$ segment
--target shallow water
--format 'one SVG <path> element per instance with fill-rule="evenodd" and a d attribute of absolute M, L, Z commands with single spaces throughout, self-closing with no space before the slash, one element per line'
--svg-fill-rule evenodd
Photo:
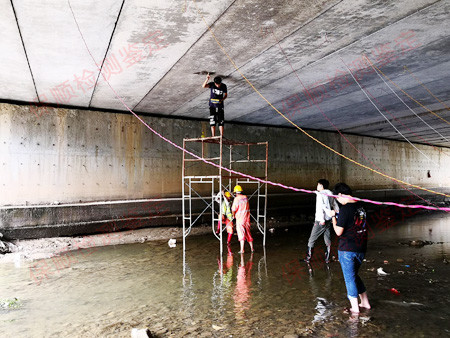
<path fill-rule="evenodd" d="M 289 334 L 319 336 L 365 337 L 382 336 L 448 336 L 450 332 L 449 317 L 449 265 L 443 262 L 450 252 L 450 216 L 426 214 L 398 222 L 394 220 L 375 226 L 366 257 L 368 261 L 363 264 L 360 274 L 366 285 L 373 309 L 353 319 L 341 311 L 348 305 L 342 274 L 338 261 L 327 266 L 323 263 L 322 242 L 317 243 L 312 268 L 297 260 L 303 257 L 310 227 L 278 229 L 268 236 L 265 251 L 262 246 L 262 236 L 255 235 L 256 253 L 238 254 L 237 240 L 234 236 L 230 255 L 225 251 L 221 261 L 219 254 L 219 246 L 213 235 L 188 237 L 184 269 L 182 244 L 170 249 L 166 241 L 115 246 L 73 252 L 61 257 L 30 263 L 3 264 L 0 268 L 0 299 L 18 298 L 22 305 L 19 309 L 0 309 L 0 330 L 3 337 L 54 337 L 101 336 L 130 337 L 131 327 L 147 328 L 161 336 L 202 336 L 233 337 L 256 336 L 281 337 Z M 421 247 L 411 247 L 403 243 L 419 239 L 434 243 Z M 375 270 L 381 266 L 389 275 L 379 278 Z M 393 294 L 392 288 L 398 290 L 401 294 Z"/>

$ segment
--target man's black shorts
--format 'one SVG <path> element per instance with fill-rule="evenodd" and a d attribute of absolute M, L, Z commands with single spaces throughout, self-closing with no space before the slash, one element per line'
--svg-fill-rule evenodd
<path fill-rule="evenodd" d="M 210 126 L 216 126 L 214 125 L 218 124 L 218 126 L 224 126 L 224 108 L 222 107 L 223 108 L 210 107 Z"/>

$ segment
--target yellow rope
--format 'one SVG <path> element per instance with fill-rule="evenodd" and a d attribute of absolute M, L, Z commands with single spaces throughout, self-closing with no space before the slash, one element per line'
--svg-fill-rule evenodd
<path fill-rule="evenodd" d="M 404 69 L 413 77 L 428 93 L 440 103 L 448 110 L 450 111 L 450 108 L 443 102 L 432 93 L 417 77 L 411 72 L 407 66 L 404 66 Z"/>
<path fill-rule="evenodd" d="M 294 126 L 307 136 L 322 146 L 331 151 L 337 155 L 361 167 L 371 171 L 386 178 L 393 180 L 393 181 L 435 194 L 440 195 L 447 197 L 450 197 L 449 195 L 406 182 L 402 180 L 395 178 L 371 168 L 348 157 L 327 145 L 322 142 L 311 135 L 300 127 L 295 123 L 288 118 L 282 113 L 269 101 L 262 94 L 247 78 L 241 71 L 240 69 L 226 51 L 220 42 L 219 42 L 211 28 L 206 21 L 204 17 L 199 10 L 197 4 L 195 0 L 193 1 L 199 14 L 216 42 L 226 56 L 235 68 L 243 78 L 262 99 L 281 116 L 292 125 Z"/>

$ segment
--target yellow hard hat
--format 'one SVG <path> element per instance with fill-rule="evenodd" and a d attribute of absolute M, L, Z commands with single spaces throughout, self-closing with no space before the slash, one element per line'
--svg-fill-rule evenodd
<path fill-rule="evenodd" d="M 240 185 L 236 185 L 234 188 L 233 192 L 235 193 L 238 192 L 243 192 L 243 190 L 241 186 Z"/>
<path fill-rule="evenodd" d="M 225 197 L 230 198 L 231 198 L 231 193 L 227 191 L 224 193 L 224 195 Z"/>

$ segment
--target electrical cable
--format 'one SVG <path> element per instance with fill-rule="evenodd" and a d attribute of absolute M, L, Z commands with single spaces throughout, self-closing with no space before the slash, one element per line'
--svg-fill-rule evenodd
<path fill-rule="evenodd" d="M 375 72 L 392 92 L 408 109 L 427 126 L 434 131 L 447 142 L 450 142 L 449 140 L 438 131 L 430 125 L 417 114 L 393 89 L 384 79 L 381 75 L 374 67 L 367 58 L 364 54 L 362 55 L 369 61 L 370 65 Z"/>
<path fill-rule="evenodd" d="M 362 86 L 357 80 L 351 71 L 341 57 L 339 56 L 340 59 L 353 79 L 359 87 L 360 89 L 369 100 L 371 103 L 376 109 L 384 118 L 395 130 L 400 135 L 413 147 L 426 158 L 437 166 L 440 166 L 429 157 L 421 151 L 400 132 L 394 125 L 381 111 L 375 104 L 364 90 Z"/>
<path fill-rule="evenodd" d="M 321 108 L 303 82 L 300 78 L 296 70 L 295 70 L 286 53 L 282 47 L 273 29 L 270 29 L 271 32 L 280 50 L 286 59 L 289 65 L 293 72 L 313 103 L 317 106 L 321 113 L 325 118 L 333 127 L 348 144 L 365 159 L 381 172 L 381 169 L 361 151 L 358 149 L 356 147 L 341 131 L 330 119 Z M 410 190 L 405 186 L 401 185 L 401 188 L 409 192 L 420 199 L 429 204 L 437 207 L 437 206 Z"/>

